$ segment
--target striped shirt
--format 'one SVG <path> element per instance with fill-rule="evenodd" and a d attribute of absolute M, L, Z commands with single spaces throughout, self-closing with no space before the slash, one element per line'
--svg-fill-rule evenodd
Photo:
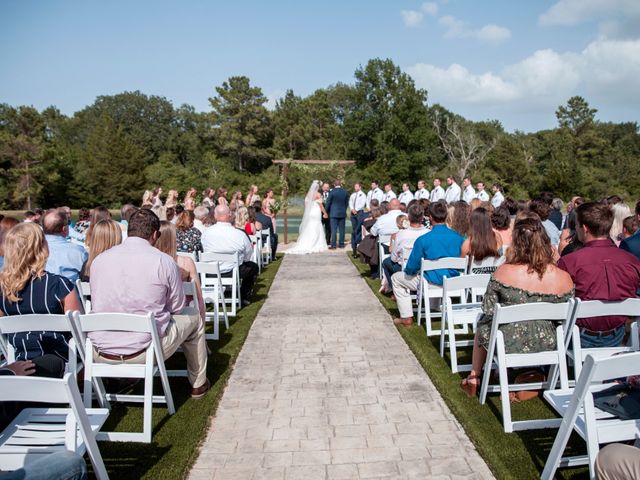
<path fill-rule="evenodd" d="M 0 291 L 0 306 L 5 316 L 33 314 L 64 314 L 63 302 L 65 297 L 74 290 L 73 282 L 62 276 L 46 272 L 41 278 L 33 277 L 19 294 L 20 301 L 14 303 L 5 298 Z M 16 360 L 28 360 L 47 354 L 54 354 L 67 361 L 68 351 L 67 341 L 71 334 L 46 331 L 29 331 L 9 335 L 9 341 L 15 349 Z"/>

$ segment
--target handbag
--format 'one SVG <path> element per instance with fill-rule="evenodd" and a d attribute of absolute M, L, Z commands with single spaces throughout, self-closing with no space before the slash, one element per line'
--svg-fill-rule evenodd
<path fill-rule="evenodd" d="M 539 383 L 546 381 L 546 376 L 539 371 L 531 370 L 518 375 L 513 382 L 516 384 Z M 541 390 L 520 390 L 522 391 L 510 392 L 510 402 L 523 402 L 538 397 L 540 394 Z"/>

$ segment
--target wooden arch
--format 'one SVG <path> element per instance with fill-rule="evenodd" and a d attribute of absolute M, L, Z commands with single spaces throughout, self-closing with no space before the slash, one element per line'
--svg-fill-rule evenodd
<path fill-rule="evenodd" d="M 289 165 L 294 164 L 323 165 L 339 165 L 343 171 L 345 166 L 354 164 L 357 162 L 350 160 L 305 160 L 283 159 L 273 160 L 273 163 L 282 166 L 282 175 L 284 179 L 284 184 L 282 192 L 284 223 L 284 244 L 288 244 L 288 215 L 287 211 L 288 199 L 288 188 L 286 187 L 288 184 L 287 178 L 289 170 Z"/>

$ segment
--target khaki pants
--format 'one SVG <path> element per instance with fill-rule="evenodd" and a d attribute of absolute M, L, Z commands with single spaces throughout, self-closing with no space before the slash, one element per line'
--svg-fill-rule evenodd
<path fill-rule="evenodd" d="M 610 444 L 600 450 L 596 460 L 595 468 L 596 472 L 596 478 L 599 480 L 615 480 L 640 479 L 640 449 L 632 446 L 621 444 Z"/>
<path fill-rule="evenodd" d="M 411 295 L 411 291 L 417 291 L 419 284 L 419 275 L 407 275 L 405 272 L 401 271 L 392 275 L 391 280 L 394 295 L 395 295 L 399 312 L 401 318 L 413 318 L 413 309 Z"/>
<path fill-rule="evenodd" d="M 207 350 L 205 336 L 205 328 L 197 309 L 193 309 L 193 312 L 185 312 L 173 315 L 163 337 L 160 339 L 164 358 L 167 359 L 173 355 L 181 345 L 187 361 L 188 380 L 194 389 L 206 384 Z M 144 363 L 146 359 L 146 352 L 132 358 L 123 361 L 104 358 L 94 351 L 94 359 L 104 363 L 116 364 L 121 363 Z"/>

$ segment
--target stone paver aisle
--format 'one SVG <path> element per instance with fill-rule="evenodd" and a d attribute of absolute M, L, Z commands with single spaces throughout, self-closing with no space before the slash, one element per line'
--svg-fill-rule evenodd
<path fill-rule="evenodd" d="M 493 478 L 489 470 L 392 324 L 388 315 L 344 254 L 323 254 L 308 256 L 286 256 L 269 293 L 269 298 L 258 315 L 238 359 L 205 443 L 190 475 L 190 479 L 351 479 L 380 477 L 397 478 Z"/>

